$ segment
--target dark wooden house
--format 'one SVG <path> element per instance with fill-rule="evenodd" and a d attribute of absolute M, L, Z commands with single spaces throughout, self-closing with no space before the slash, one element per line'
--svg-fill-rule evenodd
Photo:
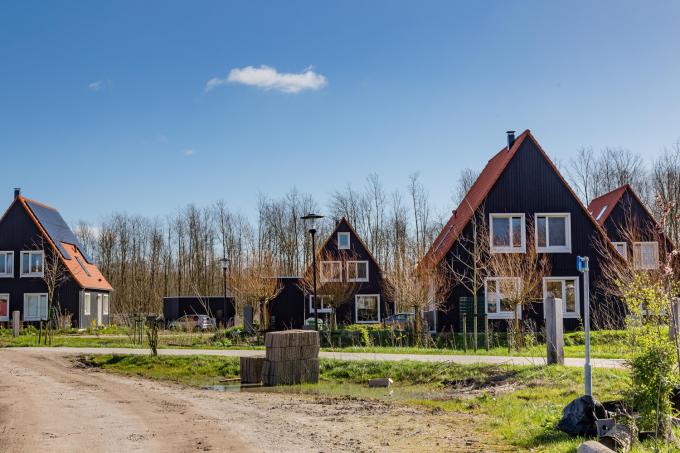
<path fill-rule="evenodd" d="M 36 322 L 54 317 L 47 314 L 50 305 L 74 326 L 82 328 L 109 324 L 109 303 L 111 287 L 56 209 L 22 196 L 20 190 L 16 188 L 13 202 L 0 220 L 0 323 L 9 321 L 13 311 L 20 311 L 22 321 Z M 48 290 L 46 275 L 59 275 L 60 284 L 56 288 L 52 303 L 48 305 Z"/>
<path fill-rule="evenodd" d="M 634 268 L 643 270 L 648 269 L 658 269 L 660 265 L 660 260 L 666 252 L 672 250 L 672 244 L 662 232 L 656 220 L 631 187 L 627 184 L 592 200 L 588 207 L 588 209 L 599 225 L 603 227 L 616 250 L 627 260 L 631 260 Z"/>
<path fill-rule="evenodd" d="M 488 241 L 489 253 L 526 253 L 527 237 L 533 237 L 537 252 L 548 256 L 551 267 L 550 275 L 543 278 L 543 297 L 521 310 L 519 316 L 524 319 L 532 319 L 539 325 L 543 323 L 543 299 L 549 295 L 562 299 L 565 328 L 572 329 L 579 325 L 584 301 L 582 279 L 576 268 L 577 256 L 590 256 L 591 281 L 598 279 L 599 269 L 593 241 L 605 233 L 573 191 L 528 129 L 515 139 L 514 133 L 508 133 L 508 145 L 489 160 L 482 172 L 429 249 L 424 262 L 439 265 L 463 266 L 459 257 L 466 255 L 460 250 L 463 239 L 469 240 L 473 235 L 473 216 L 478 224 L 486 225 L 485 236 L 478 241 Z M 515 316 L 514 310 L 505 303 L 502 287 L 513 282 L 512 276 L 500 275 L 485 275 L 483 288 L 478 294 L 477 316 L 487 315 L 490 322 L 501 327 Z M 453 287 L 442 309 L 433 314 L 437 330 L 461 331 L 464 314 L 469 328 L 473 318 L 472 295 L 463 285 L 453 282 Z M 534 228 L 533 234 L 527 234 L 527 228 Z M 597 302 L 591 293 L 591 306 Z"/>
<path fill-rule="evenodd" d="M 363 324 L 381 323 L 384 318 L 394 314 L 394 303 L 390 300 L 385 290 L 387 282 L 382 269 L 366 245 L 349 222 L 343 218 L 336 225 L 333 231 L 319 249 L 317 267 L 319 274 L 316 302 L 304 278 L 298 277 L 286 277 L 281 279 L 283 291 L 269 303 L 272 325 L 277 329 L 298 328 L 303 326 L 306 319 L 314 317 L 316 308 L 319 317 L 327 322 L 331 321 L 331 315 L 335 312 L 336 321 L 339 325 L 356 323 Z M 330 295 L 323 287 L 346 285 L 349 289 L 346 301 L 332 304 Z"/>

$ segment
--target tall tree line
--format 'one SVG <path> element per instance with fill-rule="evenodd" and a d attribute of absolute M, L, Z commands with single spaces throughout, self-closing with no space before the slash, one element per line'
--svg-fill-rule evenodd
<path fill-rule="evenodd" d="M 81 222 L 74 228 L 76 235 L 115 289 L 112 298 L 112 309 L 117 313 L 123 314 L 160 312 L 163 296 L 176 295 L 220 295 L 223 291 L 223 278 L 220 258 L 229 258 L 229 273 L 236 275 L 259 257 L 274 257 L 278 275 L 303 276 L 313 252 L 308 228 L 299 217 L 311 212 L 322 212 L 327 215 L 317 228 L 317 249 L 343 216 L 352 222 L 379 262 L 388 270 L 400 253 L 414 245 L 423 254 L 442 224 L 430 205 L 426 191 L 416 174 L 411 176 L 405 189 L 387 194 L 377 175 L 368 175 L 364 186 L 356 188 L 349 186 L 344 190 L 333 193 L 325 210 L 311 195 L 292 190 L 277 199 L 260 194 L 254 221 L 234 211 L 223 200 L 206 207 L 189 205 L 163 218 L 150 218 L 119 213 L 111 215 L 95 226 Z"/>

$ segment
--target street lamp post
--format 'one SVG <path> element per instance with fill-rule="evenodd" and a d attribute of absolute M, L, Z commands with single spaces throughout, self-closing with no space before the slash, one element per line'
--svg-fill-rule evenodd
<path fill-rule="evenodd" d="M 224 296 L 223 307 L 223 322 L 225 329 L 227 326 L 227 314 L 226 310 L 227 302 L 227 273 L 230 260 L 224 257 L 219 260 L 223 273 L 223 292 Z"/>
<path fill-rule="evenodd" d="M 312 261 L 313 283 L 313 298 L 314 308 L 315 330 L 319 331 L 318 322 L 318 302 L 317 297 L 316 256 L 315 243 L 316 225 L 316 221 L 324 217 L 317 214 L 310 213 L 301 217 L 301 218 L 309 228 L 309 232 L 311 236 L 312 248 Z"/>

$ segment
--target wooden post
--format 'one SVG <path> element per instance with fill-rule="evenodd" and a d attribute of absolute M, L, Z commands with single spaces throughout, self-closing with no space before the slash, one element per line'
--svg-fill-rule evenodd
<path fill-rule="evenodd" d="M 14 311 L 13 310 L 12 315 L 13 337 L 18 337 L 20 333 L 21 323 L 20 311 Z"/>
<path fill-rule="evenodd" d="M 474 338 L 473 343 L 473 347 L 475 352 L 477 351 L 478 343 L 478 316 L 479 315 L 475 314 L 473 320 L 473 334 Z"/>
<path fill-rule="evenodd" d="M 564 346 L 563 329 L 562 300 L 550 296 L 545 299 L 544 306 L 546 322 L 547 364 L 555 364 L 564 365 Z"/>
<path fill-rule="evenodd" d="M 485 342 L 485 349 L 488 351 L 490 348 L 489 335 L 489 329 L 488 316 L 486 313 L 484 316 Z"/>
<path fill-rule="evenodd" d="M 680 324 L 680 298 L 672 298 L 671 308 L 670 329 L 669 331 L 671 340 L 675 340 L 677 333 L 679 329 L 678 328 Z"/>
<path fill-rule="evenodd" d="M 464 346 L 464 350 L 466 353 L 468 348 L 467 339 L 467 316 L 465 313 L 463 316 L 463 336 Z"/>

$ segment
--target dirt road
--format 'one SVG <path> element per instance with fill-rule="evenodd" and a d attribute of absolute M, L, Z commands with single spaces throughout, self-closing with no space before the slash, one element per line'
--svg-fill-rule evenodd
<path fill-rule="evenodd" d="M 468 415 L 433 412 L 429 410 L 387 403 L 341 398 L 263 393 L 228 393 L 189 389 L 180 386 L 114 375 L 95 370 L 76 367 L 71 359 L 53 354 L 28 353 L 19 349 L 0 349 L 0 452 L 48 451 L 53 452 L 104 452 L 273 451 L 308 452 L 331 451 L 484 451 L 501 449 L 483 442 L 482 437 L 473 427 L 481 425 Z"/>

